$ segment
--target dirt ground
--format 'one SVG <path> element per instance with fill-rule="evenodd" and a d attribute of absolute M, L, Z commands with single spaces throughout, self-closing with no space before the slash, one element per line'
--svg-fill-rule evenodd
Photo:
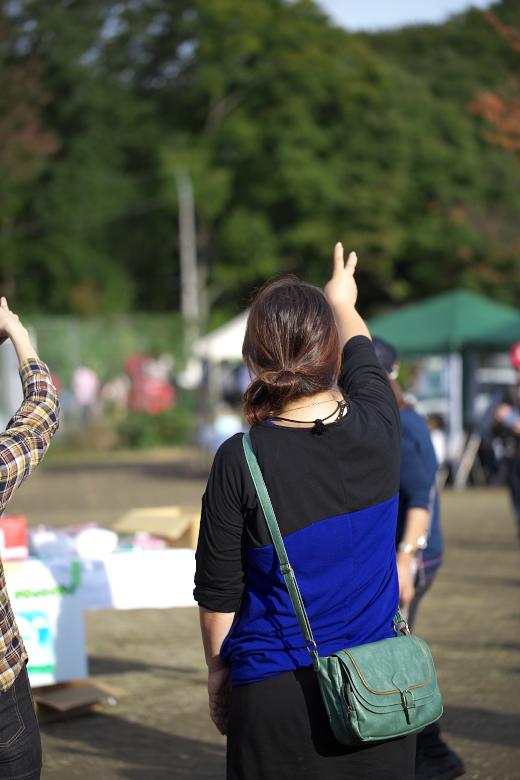
<path fill-rule="evenodd" d="M 447 552 L 445 564 L 430 594 L 424 600 L 416 631 L 429 641 L 436 660 L 445 703 L 443 726 L 446 739 L 465 759 L 468 777 L 477 780 L 520 780 L 520 552 L 505 490 L 492 489 L 461 493 L 445 492 L 442 503 Z M 121 690 L 115 705 L 101 714 L 43 726 L 45 761 L 44 780 L 162 780 L 178 778 L 216 780 L 224 777 L 224 743 L 207 718 L 205 683 L 196 609 L 91 612 L 86 615 L 90 676 Z M 208 464 L 193 455 L 169 452 L 80 465 L 55 462 L 41 468 L 19 492 L 10 507 L 13 512 L 26 513 L 32 525 L 43 521 L 57 526 L 92 520 L 108 526 L 128 509 L 139 506 L 199 503 Z"/>

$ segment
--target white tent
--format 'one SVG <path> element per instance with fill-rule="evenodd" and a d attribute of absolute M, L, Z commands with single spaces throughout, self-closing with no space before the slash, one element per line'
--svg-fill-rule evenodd
<path fill-rule="evenodd" d="M 245 332 L 248 312 L 246 311 L 236 317 L 195 342 L 193 348 L 193 352 L 198 358 L 205 359 L 212 363 L 218 363 L 224 361 L 240 361 L 242 358 L 242 348 Z"/>

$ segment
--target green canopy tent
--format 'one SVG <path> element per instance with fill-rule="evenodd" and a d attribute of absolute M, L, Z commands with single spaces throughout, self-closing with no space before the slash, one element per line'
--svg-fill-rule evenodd
<path fill-rule="evenodd" d="M 373 335 L 383 338 L 395 345 L 403 356 L 445 355 L 447 362 L 449 408 L 448 431 L 448 447 L 452 463 L 464 464 L 463 448 L 464 442 L 463 409 L 472 409 L 476 393 L 475 380 L 477 351 L 505 351 L 516 341 L 520 340 L 520 313 L 514 308 L 500 304 L 472 292 L 460 289 L 448 292 L 405 307 L 370 321 L 369 325 Z M 464 484 L 467 475 L 465 466 L 458 469 L 459 484 Z M 472 451 L 478 448 L 476 440 L 471 440 Z"/>
<path fill-rule="evenodd" d="M 514 308 L 492 301 L 472 292 L 460 289 L 448 292 L 402 308 L 398 311 L 371 320 L 369 324 L 372 333 L 393 343 L 403 355 L 424 355 L 458 353 L 468 349 L 505 350 L 515 341 L 520 339 L 520 313 Z"/>

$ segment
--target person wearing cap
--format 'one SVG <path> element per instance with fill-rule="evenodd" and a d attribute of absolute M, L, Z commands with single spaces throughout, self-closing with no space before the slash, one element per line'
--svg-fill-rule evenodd
<path fill-rule="evenodd" d="M 512 346 L 510 352 L 511 364 L 516 373 L 516 383 L 504 389 L 501 397 L 501 401 L 496 407 L 494 417 L 496 425 L 496 432 L 504 442 L 507 467 L 507 479 L 517 524 L 518 535 L 520 540 L 520 340 Z"/>
<path fill-rule="evenodd" d="M 399 370 L 399 355 L 395 347 L 382 339 L 374 338 L 373 343 L 379 362 L 387 373 L 400 410 L 401 436 L 401 454 L 399 500 L 396 540 L 396 547 L 400 608 L 409 625 L 413 629 L 420 602 L 431 586 L 442 562 L 443 548 L 437 480 L 438 465 L 429 429 L 424 419 L 403 397 L 397 381 Z M 464 774 L 463 760 L 441 739 L 438 723 L 433 723 L 417 735 L 416 780 L 451 780 Z"/>

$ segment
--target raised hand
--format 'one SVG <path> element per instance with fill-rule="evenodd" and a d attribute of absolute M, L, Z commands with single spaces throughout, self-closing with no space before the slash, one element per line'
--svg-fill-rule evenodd
<path fill-rule="evenodd" d="M 17 315 L 9 309 L 9 308 L 6 298 L 2 296 L 0 299 L 0 344 L 18 332 L 26 332 Z"/>
<path fill-rule="evenodd" d="M 355 306 L 358 292 L 356 282 L 354 277 L 357 264 L 357 254 L 353 251 L 350 252 L 345 264 L 343 245 L 339 242 L 334 246 L 333 269 L 331 278 L 325 286 L 324 291 L 329 302 L 334 308 L 341 307 L 346 305 Z"/>
<path fill-rule="evenodd" d="M 338 242 L 334 248 L 333 270 L 331 278 L 324 288 L 325 294 L 333 311 L 336 322 L 341 343 L 345 344 L 350 338 L 360 335 L 370 338 L 370 334 L 366 325 L 355 307 L 358 292 L 356 282 L 354 277 L 357 264 L 357 256 L 355 252 L 351 251 L 345 264 L 344 253 L 342 244 Z"/>
<path fill-rule="evenodd" d="M 0 345 L 10 338 L 16 351 L 20 363 L 32 357 L 36 357 L 37 353 L 31 341 L 27 330 L 20 321 L 19 317 L 9 309 L 7 301 L 5 297 L 0 297 Z"/>

